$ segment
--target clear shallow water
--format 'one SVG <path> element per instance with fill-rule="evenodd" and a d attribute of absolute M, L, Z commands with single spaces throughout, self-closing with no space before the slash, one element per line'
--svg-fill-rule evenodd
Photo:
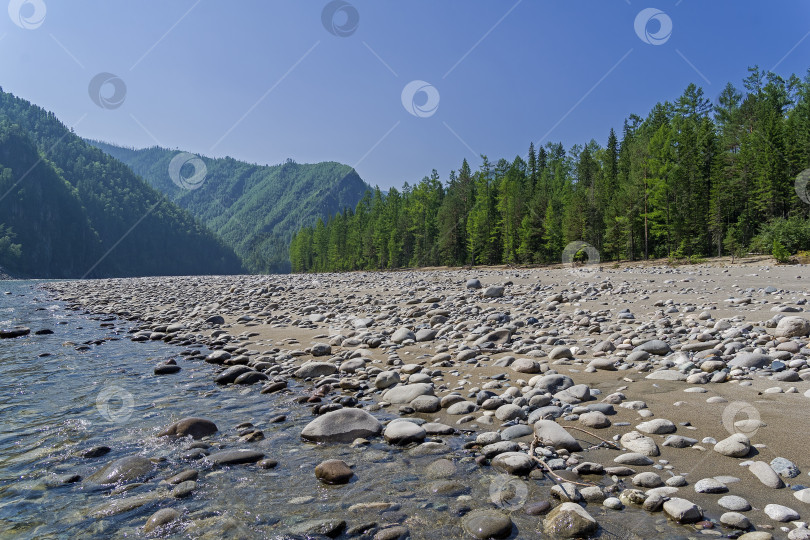
<path fill-rule="evenodd" d="M 213 366 L 181 356 L 183 349 L 160 342 L 133 343 L 126 337 L 132 323 L 82 314 L 66 309 L 31 282 L 0 282 L 0 324 L 30 326 L 32 334 L 23 338 L 0 340 L 0 495 L 0 537 L 27 538 L 75 538 L 141 536 L 141 526 L 158 508 L 169 507 L 181 512 L 181 521 L 165 536 L 217 538 L 271 538 L 289 532 L 308 520 L 328 518 L 345 519 L 349 528 L 366 523 L 405 522 L 414 538 L 462 538 L 460 515 L 469 509 L 493 508 L 491 488 L 499 476 L 489 468 L 478 468 L 461 448 L 466 439 L 458 437 L 443 438 L 453 450 L 452 455 L 420 456 L 390 447 L 378 439 L 367 447 L 353 448 L 346 445 L 313 445 L 300 442 L 300 431 L 312 418 L 309 408 L 294 401 L 306 389 L 293 387 L 293 394 L 261 395 L 256 387 L 216 386 L 212 380 Z M 276 469 L 241 466 L 213 469 L 200 462 L 181 460 L 187 442 L 170 442 L 155 435 L 173 421 L 186 416 L 202 416 L 214 420 L 221 431 L 211 439 L 216 447 L 257 449 L 280 463 Z M 55 483 L 56 475 L 75 474 L 85 478 L 111 460 L 136 453 L 158 461 L 153 476 L 126 494 L 114 494 L 83 481 L 66 484 Z M 608 514 L 598 505 L 587 505 L 608 538 L 693 537 L 697 531 L 666 525 L 666 519 L 637 510 Z M 198 487 L 189 499 L 162 498 L 130 511 L 104 518 L 88 517 L 93 508 L 113 500 L 157 491 L 159 480 L 188 468 L 199 469 Z M 320 460 L 340 458 L 354 465 L 356 477 L 347 486 L 322 486 L 312 472 Z M 453 458 L 458 471 L 448 479 L 460 487 L 444 495 L 432 492 L 438 479 L 427 467 L 441 457 Z M 538 538 L 543 517 L 526 515 L 520 500 L 511 514 L 514 524 L 512 538 Z M 526 502 L 549 500 L 550 481 L 516 481 L 526 488 Z M 248 421 L 264 432 L 265 440 L 254 443 L 239 443 L 236 425 Z M 153 364 L 174 357 L 183 370 L 177 375 L 153 376 Z M 397 504 L 389 510 L 348 510 L 353 504 L 380 501 Z M 95 458 L 80 457 L 82 451 L 101 444 L 113 448 L 109 454 Z M 279 414 L 287 415 L 287 422 L 272 425 L 267 420 Z M 46 327 L 55 334 L 38 336 L 32 332 Z M 377 411 L 381 421 L 392 417 Z"/>

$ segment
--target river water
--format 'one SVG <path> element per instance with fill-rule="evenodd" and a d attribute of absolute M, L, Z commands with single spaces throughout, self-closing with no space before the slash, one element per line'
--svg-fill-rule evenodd
<path fill-rule="evenodd" d="M 274 538 L 310 528 L 316 520 L 346 520 L 348 529 L 362 525 L 400 523 L 407 525 L 412 538 L 462 538 L 461 516 L 473 509 L 501 507 L 514 520 L 512 538 L 541 538 L 542 516 L 528 516 L 523 504 L 548 499 L 550 480 L 504 478 L 487 467 L 479 468 L 463 447 L 469 436 L 442 437 L 452 451 L 446 455 L 424 455 L 391 447 L 379 438 L 367 446 L 315 445 L 301 442 L 300 431 L 313 417 L 308 408 L 295 401 L 307 391 L 291 382 L 291 391 L 283 394 L 260 394 L 257 387 L 217 386 L 212 381 L 214 366 L 185 358 L 186 349 L 157 341 L 135 343 L 126 338 L 135 323 L 72 311 L 30 281 L 0 281 L 0 327 L 20 325 L 32 328 L 31 336 L 0 340 L 0 498 L 0 538 L 60 538 L 139 537 L 146 520 L 159 508 L 174 508 L 182 517 L 161 533 L 168 538 Z M 210 441 L 214 448 L 247 448 L 260 451 L 280 463 L 275 469 L 261 469 L 254 465 L 213 468 L 205 462 L 184 459 L 189 441 L 172 442 L 156 436 L 166 425 L 187 415 L 211 418 L 221 430 Z M 587 505 L 602 526 L 603 538 L 683 538 L 697 535 L 697 531 L 669 525 L 660 513 L 656 515 L 633 509 L 618 513 Z M 91 517 L 92 510 L 110 501 L 159 491 L 159 481 L 190 467 L 200 471 L 196 490 L 188 498 L 159 497 L 137 508 L 107 517 Z M 108 462 L 135 453 L 155 461 L 155 472 L 125 494 L 90 484 L 85 479 Z M 319 462 L 334 457 L 354 465 L 355 478 L 346 486 L 324 486 L 317 481 L 312 471 Z M 265 440 L 249 443 L 238 441 L 237 425 L 249 421 L 264 432 Z M 183 368 L 175 375 L 154 376 L 153 365 L 171 357 Z M 112 451 L 100 457 L 82 457 L 82 452 L 97 446 L 108 446 Z M 454 470 L 429 466 L 441 458 L 452 458 Z M 516 499 L 498 500 L 496 492 L 504 485 Z M 358 508 L 357 503 L 387 503 L 393 506 Z M 278 414 L 288 417 L 283 423 L 268 422 Z M 382 421 L 393 417 L 379 410 L 374 414 Z M 40 329 L 53 330 L 53 335 L 33 335 Z"/>

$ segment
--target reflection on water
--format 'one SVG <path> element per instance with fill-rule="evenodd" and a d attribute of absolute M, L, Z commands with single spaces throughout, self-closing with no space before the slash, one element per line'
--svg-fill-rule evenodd
<path fill-rule="evenodd" d="M 29 282 L 0 282 L 0 312 L 5 324 L 30 326 L 32 335 L 0 342 L 0 495 L 0 537 L 77 538 L 104 536 L 139 536 L 146 519 L 161 507 L 173 508 L 181 513 L 181 523 L 166 535 L 181 537 L 272 537 L 293 530 L 303 522 L 316 519 L 346 519 L 349 528 L 365 523 L 405 522 L 414 538 L 462 536 L 459 517 L 471 509 L 493 506 L 490 487 L 496 475 L 490 468 L 479 468 L 461 446 L 468 440 L 461 437 L 443 438 L 452 450 L 450 455 L 420 456 L 388 446 L 379 439 L 366 446 L 304 444 L 299 431 L 312 419 L 309 409 L 296 403 L 297 394 L 261 395 L 256 387 L 218 387 L 211 382 L 213 366 L 181 356 L 182 349 L 159 342 L 134 343 L 126 339 L 129 323 L 101 326 L 101 321 L 66 310 Z M 276 468 L 266 470 L 246 465 L 214 470 L 200 462 L 181 459 L 190 444 L 159 439 L 155 435 L 170 422 L 186 416 L 202 416 L 214 420 L 221 431 L 211 439 L 215 448 L 251 448 L 279 462 Z M 609 515 L 597 504 L 587 508 L 603 525 L 606 538 L 677 537 L 685 531 L 668 525 L 665 519 L 634 510 Z M 125 493 L 113 493 L 71 476 L 86 478 L 109 461 L 136 453 L 154 460 L 156 469 L 140 484 Z M 312 470 L 321 460 L 340 458 L 353 465 L 357 476 L 346 486 L 321 486 Z M 174 499 L 159 481 L 190 467 L 200 471 L 195 492 L 188 498 Z M 110 517 L 90 517 L 94 509 L 113 500 L 150 494 L 156 495 L 147 504 Z M 521 504 L 510 514 L 515 524 L 513 537 L 536 537 L 543 517 L 526 515 Z M 249 443 L 239 442 L 236 426 L 249 421 L 264 432 L 265 440 Z M 458 470 L 448 479 L 440 478 L 427 467 L 439 457 L 452 457 Z M 551 481 L 528 480 L 526 502 L 548 499 Z M 161 377 L 152 375 L 153 364 L 174 357 L 183 370 L 178 374 Z M 80 457 L 83 452 L 100 445 L 111 448 L 109 454 L 92 458 Z M 357 508 L 358 503 L 392 502 L 389 508 Z M 288 421 L 271 425 L 270 418 L 285 414 Z M 54 330 L 52 335 L 33 335 L 39 329 Z M 378 411 L 381 421 L 391 417 Z"/>

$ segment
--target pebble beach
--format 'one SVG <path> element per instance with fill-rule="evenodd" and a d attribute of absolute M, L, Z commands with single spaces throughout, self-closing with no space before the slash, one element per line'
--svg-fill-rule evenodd
<path fill-rule="evenodd" d="M 254 406 L 241 418 L 237 403 L 227 417 L 215 409 L 153 419 L 161 458 L 149 454 L 155 447 L 111 460 L 102 447 L 92 456 L 94 473 L 70 482 L 94 486 L 101 498 L 88 514 L 95 519 L 126 515 L 132 531 L 153 535 L 303 538 L 431 538 L 436 531 L 453 538 L 607 537 L 636 538 L 810 538 L 810 463 L 807 452 L 810 393 L 806 266 L 776 266 L 771 259 L 678 266 L 625 264 L 580 267 L 443 269 L 345 274 L 141 278 L 43 283 L 39 286 L 72 311 L 130 326 L 123 337 L 136 342 L 163 342 L 177 348 L 178 355 L 143 364 L 143 374 L 171 386 L 193 375 L 197 387 L 275 404 L 260 415 Z M 212 496 L 205 510 L 190 511 L 183 502 L 205 493 L 205 484 L 226 470 L 243 475 L 279 475 L 286 469 L 307 480 L 294 489 L 276 485 L 283 517 L 253 524 Z M 308 458 L 300 463 L 284 458 L 289 445 Z M 283 449 L 272 435 L 287 426 Z"/>

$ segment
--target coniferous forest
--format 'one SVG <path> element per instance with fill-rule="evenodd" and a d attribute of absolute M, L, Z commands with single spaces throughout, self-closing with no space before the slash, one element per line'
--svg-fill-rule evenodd
<path fill-rule="evenodd" d="M 611 128 L 604 148 L 593 140 L 566 150 L 561 143 L 529 144 L 528 155 L 491 162 L 485 155 L 478 170 L 473 171 L 466 160 L 443 181 L 436 170 L 415 185 L 404 184 L 401 190 L 367 192 L 355 209 L 348 209 L 297 232 L 289 248 L 293 271 L 335 271 L 443 265 L 559 263 L 567 243 L 583 240 L 597 249 L 602 261 L 636 260 L 661 257 L 690 258 L 758 252 L 779 255 L 810 249 L 810 205 L 797 196 L 796 179 L 810 167 L 810 69 L 803 79 L 795 75 L 785 78 L 753 67 L 739 89 L 729 82 L 713 103 L 699 86 L 690 84 L 678 99 L 656 104 L 644 119 L 634 114 L 627 118 L 619 133 Z"/>

